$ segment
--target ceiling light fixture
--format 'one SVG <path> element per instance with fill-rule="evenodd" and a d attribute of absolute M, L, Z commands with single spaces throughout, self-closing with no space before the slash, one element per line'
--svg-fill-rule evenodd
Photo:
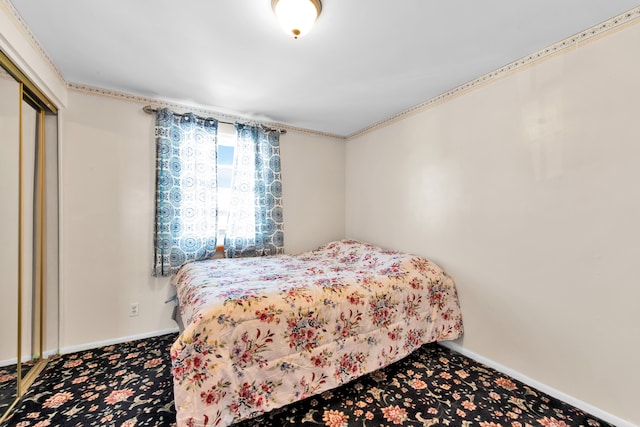
<path fill-rule="evenodd" d="M 292 36 L 296 39 L 304 35 L 310 31 L 317 18 L 320 14 L 322 7 L 320 0 L 272 0 L 272 8 L 283 30 L 288 34 Z"/>

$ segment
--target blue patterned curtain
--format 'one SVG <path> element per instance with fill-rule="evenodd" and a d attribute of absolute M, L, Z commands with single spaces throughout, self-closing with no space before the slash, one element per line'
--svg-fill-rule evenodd
<path fill-rule="evenodd" d="M 232 180 L 231 204 L 224 246 L 226 257 L 260 256 L 280 254 L 284 252 L 283 239 L 282 185 L 280 165 L 279 132 L 245 124 L 236 124 L 237 139 Z"/>
<path fill-rule="evenodd" d="M 155 256 L 153 274 L 157 276 L 167 276 L 175 273 L 181 265 L 188 261 L 207 258 L 214 254 L 216 249 L 217 221 L 217 133 L 218 123 L 216 119 L 199 117 L 192 114 L 176 114 L 167 109 L 160 109 L 156 114 L 155 136 L 156 140 L 156 183 L 154 248 Z"/>

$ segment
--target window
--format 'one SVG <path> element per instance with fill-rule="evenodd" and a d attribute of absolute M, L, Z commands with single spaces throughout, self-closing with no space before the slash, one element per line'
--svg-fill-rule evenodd
<path fill-rule="evenodd" d="M 226 256 L 259 256 L 283 253 L 282 206 L 279 148 L 279 131 L 262 127 L 243 124 L 226 125 L 213 118 L 203 118 L 190 113 L 178 114 L 166 109 L 156 111 L 156 197 L 154 245 L 154 276 L 167 276 L 175 273 L 186 261 L 207 259 L 215 254 L 218 247 L 224 244 Z"/>
<path fill-rule="evenodd" d="M 225 234 L 227 227 L 231 197 L 231 188 L 233 164 L 236 141 L 236 133 L 234 125 L 219 123 L 218 132 L 217 163 L 218 167 L 217 171 L 218 193 L 218 220 L 217 245 L 222 247 L 224 240 Z"/>

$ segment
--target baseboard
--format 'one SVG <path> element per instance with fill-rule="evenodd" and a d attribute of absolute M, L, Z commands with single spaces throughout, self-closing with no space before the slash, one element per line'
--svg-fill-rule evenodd
<path fill-rule="evenodd" d="M 639 427 L 628 421 L 624 420 L 609 413 L 560 391 L 509 368 L 465 348 L 453 341 L 443 341 L 438 344 L 486 365 L 496 370 L 512 377 L 538 390 L 556 398 L 599 418 L 618 427 Z"/>
<path fill-rule="evenodd" d="M 14 365 L 17 363 L 17 358 L 13 358 L 13 359 L 0 360 L 0 368 L 3 368 L 7 366 Z"/>
<path fill-rule="evenodd" d="M 121 337 L 114 339 L 94 342 L 71 346 L 64 347 L 60 349 L 60 354 L 73 353 L 116 344 L 159 336 L 178 332 L 178 327 L 162 330 L 131 336 Z"/>
<path fill-rule="evenodd" d="M 46 359 L 50 358 L 51 357 L 59 354 L 59 351 L 57 350 L 48 350 L 43 353 L 43 357 Z"/>
<path fill-rule="evenodd" d="M 11 365 L 16 365 L 17 363 L 17 358 L 11 358 L 13 359 L 0 360 L 0 368 L 2 368 Z M 49 350 L 43 352 L 43 358 L 47 358 L 58 353 L 56 350 Z M 23 355 L 21 359 L 23 364 L 31 360 L 31 356 L 29 355 Z"/>

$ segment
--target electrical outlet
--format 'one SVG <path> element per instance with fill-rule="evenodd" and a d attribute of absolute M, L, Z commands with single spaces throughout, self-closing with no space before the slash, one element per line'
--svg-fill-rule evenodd
<path fill-rule="evenodd" d="M 135 303 L 131 303 L 130 306 L 129 316 L 131 317 L 138 316 L 139 312 L 139 305 L 136 301 Z"/>

